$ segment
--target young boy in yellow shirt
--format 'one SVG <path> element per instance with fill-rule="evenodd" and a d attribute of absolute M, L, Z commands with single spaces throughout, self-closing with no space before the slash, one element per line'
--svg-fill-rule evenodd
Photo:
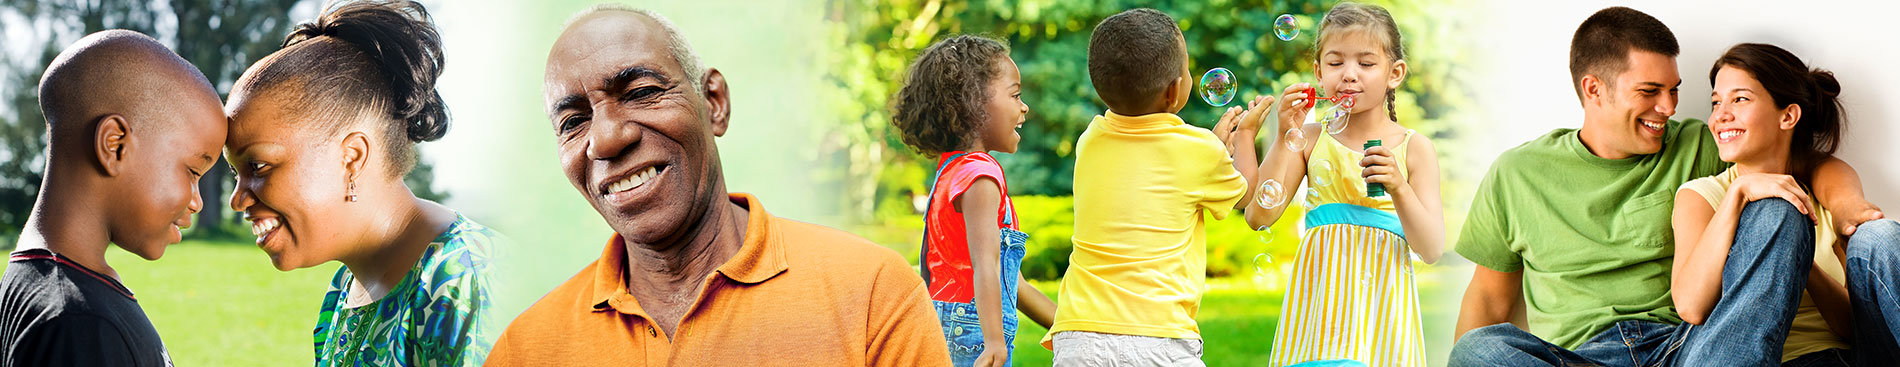
<path fill-rule="evenodd" d="M 1237 109 L 1230 109 L 1216 132 L 1188 125 L 1175 114 L 1193 97 L 1184 37 L 1172 17 L 1152 9 L 1134 9 L 1106 18 L 1093 30 L 1088 53 L 1089 79 L 1109 111 L 1095 118 L 1078 139 L 1074 186 L 1075 229 L 1070 264 L 1060 284 L 1056 321 L 1041 343 L 1054 351 L 1054 365 L 1201 365 L 1201 340 L 1195 317 L 1205 286 L 1206 255 L 1203 213 L 1224 219 L 1246 196 L 1255 162 L 1251 137 L 1259 130 L 1259 117 L 1242 116 L 1247 126 L 1232 126 Z M 1239 155 L 1230 157 L 1228 136 L 1240 137 L 1231 146 Z"/>

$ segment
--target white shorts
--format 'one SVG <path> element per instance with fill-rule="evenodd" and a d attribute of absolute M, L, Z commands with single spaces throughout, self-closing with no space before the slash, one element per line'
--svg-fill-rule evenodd
<path fill-rule="evenodd" d="M 1052 337 L 1053 365 L 1059 367 L 1130 366 L 1205 367 L 1201 359 L 1203 351 L 1203 341 L 1196 339 L 1183 339 L 1113 334 L 1079 331 L 1062 331 Z"/>

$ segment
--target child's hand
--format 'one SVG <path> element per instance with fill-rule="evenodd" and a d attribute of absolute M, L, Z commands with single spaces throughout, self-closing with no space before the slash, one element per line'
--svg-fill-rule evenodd
<path fill-rule="evenodd" d="M 1366 149 L 1365 156 L 1359 163 L 1362 168 L 1362 176 L 1367 183 L 1376 183 L 1384 185 L 1388 193 L 1394 193 L 1409 190 L 1409 184 L 1404 177 L 1404 173 L 1399 171 L 1397 167 L 1397 162 L 1389 147 L 1383 146 L 1375 146 Z"/>
<path fill-rule="evenodd" d="M 1002 367 L 1006 366 L 1008 355 L 1008 346 L 998 342 L 994 343 L 986 341 L 983 352 L 974 360 L 973 366 L 980 367 Z"/>
<path fill-rule="evenodd" d="M 1312 107 L 1307 101 L 1316 97 L 1306 93 L 1310 88 L 1309 83 L 1297 83 L 1286 88 L 1281 98 L 1281 106 L 1278 123 L 1281 131 L 1285 131 L 1293 129 L 1299 129 L 1305 117 Z"/>
<path fill-rule="evenodd" d="M 1232 106 L 1222 115 L 1212 131 L 1221 142 L 1228 147 L 1230 152 L 1234 149 L 1233 139 L 1239 129 L 1238 116 L 1241 115 L 1241 107 L 1237 106 Z"/>
<path fill-rule="evenodd" d="M 1249 139 L 1257 136 L 1264 121 L 1263 108 L 1270 106 L 1273 100 L 1272 96 L 1256 96 L 1244 109 L 1239 106 L 1230 107 L 1222 116 L 1213 129 L 1218 138 L 1232 149 L 1236 139 Z"/>
<path fill-rule="evenodd" d="M 1239 117 L 1236 123 L 1238 126 L 1237 131 L 1251 131 L 1257 133 L 1264 123 L 1265 111 L 1270 108 L 1274 98 L 1269 95 L 1256 96 L 1248 105 Z"/>

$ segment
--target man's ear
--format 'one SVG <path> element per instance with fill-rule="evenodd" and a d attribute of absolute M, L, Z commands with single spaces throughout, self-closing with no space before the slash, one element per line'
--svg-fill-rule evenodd
<path fill-rule="evenodd" d="M 702 82 L 704 90 L 704 96 L 709 108 L 710 119 L 713 136 L 723 136 L 729 126 L 730 108 L 730 92 L 722 73 L 715 68 L 709 68 L 705 73 Z"/>
<path fill-rule="evenodd" d="M 105 176 L 116 176 L 126 161 L 127 148 L 132 145 L 129 133 L 129 126 L 124 116 L 119 114 L 110 114 L 99 119 L 95 127 L 93 143 L 93 153 Z"/>
<path fill-rule="evenodd" d="M 352 182 L 361 174 L 370 156 L 370 146 L 364 133 L 357 131 L 351 131 L 341 141 L 342 161 L 347 179 Z"/>
<path fill-rule="evenodd" d="M 1579 81 L 1579 94 L 1582 101 L 1586 107 L 1603 103 L 1604 93 L 1607 92 L 1607 87 L 1603 84 L 1602 80 L 1591 74 L 1585 74 Z"/>

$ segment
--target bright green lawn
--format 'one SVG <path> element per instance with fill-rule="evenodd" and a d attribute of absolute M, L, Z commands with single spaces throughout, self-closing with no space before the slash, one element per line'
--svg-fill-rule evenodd
<path fill-rule="evenodd" d="M 1272 335 L 1275 329 L 1281 295 L 1278 290 L 1260 289 L 1243 280 L 1229 279 L 1210 279 L 1209 292 L 1204 296 L 1198 320 L 1204 341 L 1204 360 L 1208 366 L 1255 366 L 1266 365 Z M 1053 354 L 1038 343 L 1048 330 L 1023 317 L 1016 341 L 1015 365 L 1020 367 L 1049 366 Z M 1036 287 L 1054 299 L 1057 286 L 1056 282 L 1035 282 Z"/>
<path fill-rule="evenodd" d="M 338 266 L 334 263 L 288 272 L 280 272 L 273 268 L 263 252 L 248 243 L 212 243 L 187 241 L 170 247 L 161 260 L 149 262 L 116 248 L 108 251 L 107 260 L 133 292 L 161 335 L 175 364 L 182 366 L 225 366 L 308 365 L 313 357 L 312 329 L 327 283 Z"/>
<path fill-rule="evenodd" d="M 117 249 L 108 252 L 108 259 L 137 297 L 164 339 L 175 362 L 180 365 L 298 365 L 311 361 L 311 330 L 326 284 L 338 265 L 332 264 L 285 273 L 274 270 L 259 249 L 243 243 L 209 243 L 189 241 L 170 247 L 162 260 L 150 263 Z M 1264 365 L 1279 312 L 1280 290 L 1243 278 L 1213 278 L 1203 301 L 1199 321 L 1205 340 L 1205 360 L 1211 366 Z M 1450 322 L 1455 316 L 1457 290 L 1470 270 L 1467 266 L 1421 267 L 1419 282 L 1429 360 L 1441 366 L 1448 346 Z M 1015 346 L 1017 366 L 1048 366 L 1052 354 L 1038 344 L 1046 330 L 1025 318 Z M 1036 282 L 1037 287 L 1053 298 L 1058 285 L 1054 282 Z"/>
<path fill-rule="evenodd" d="M 1204 340 L 1204 360 L 1208 366 L 1253 366 L 1268 365 L 1268 358 L 1280 308 L 1281 292 L 1275 280 L 1257 280 L 1245 278 L 1209 278 L 1209 291 L 1204 296 L 1197 320 Z M 1452 322 L 1456 317 L 1457 295 L 1462 293 L 1463 277 L 1468 277 L 1470 270 L 1467 266 L 1420 267 L 1418 281 L 1428 365 L 1444 365 L 1448 352 Z M 1049 366 L 1053 354 L 1038 343 L 1048 330 L 1023 317 L 1016 341 L 1015 364 L 1020 367 Z M 1054 300 L 1057 283 L 1037 281 L 1034 285 Z"/>

